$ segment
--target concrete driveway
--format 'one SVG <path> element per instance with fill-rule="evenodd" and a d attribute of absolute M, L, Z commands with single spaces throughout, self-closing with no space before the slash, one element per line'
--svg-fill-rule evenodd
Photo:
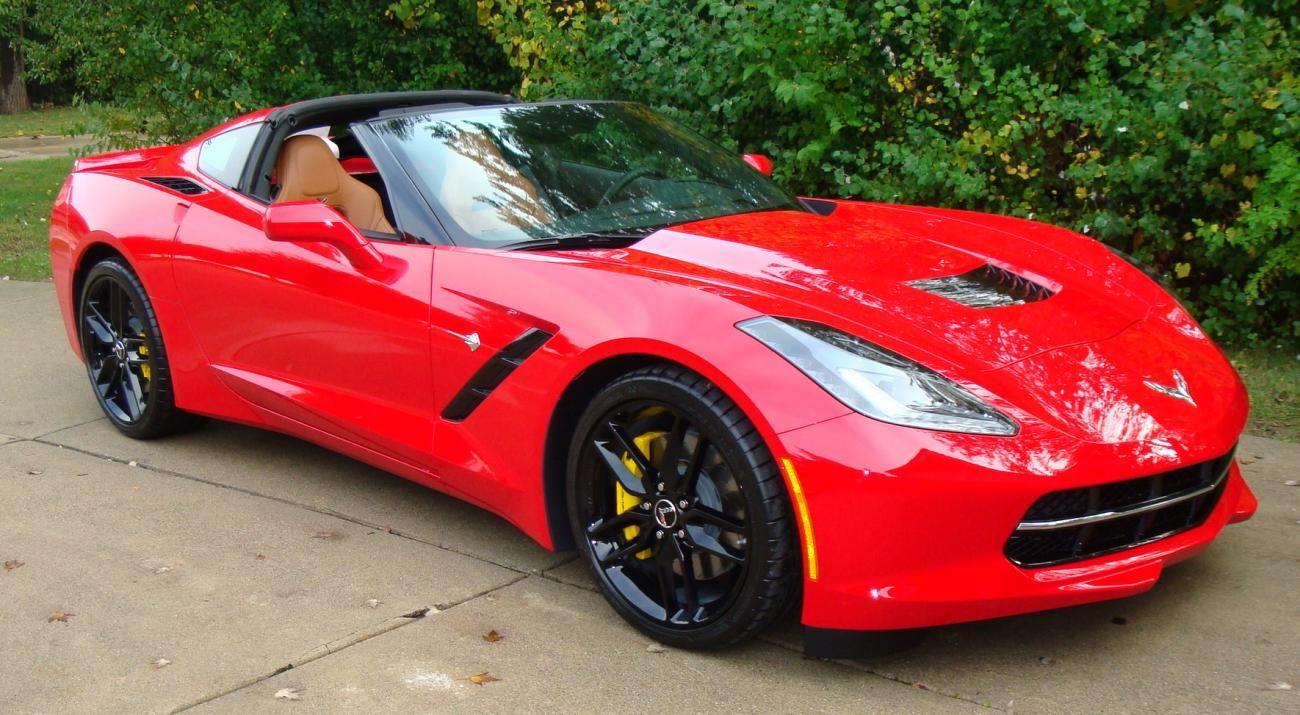
<path fill-rule="evenodd" d="M 215 422 L 190 435 L 142 444 L 120 437 L 102 418 L 66 342 L 50 284 L 0 282 L 0 572 L 0 712 L 201 710 L 210 712 L 495 711 L 972 711 L 984 708 L 1023 712 L 1300 711 L 1300 607 L 1300 489 L 1284 483 L 1300 477 L 1300 446 L 1247 436 L 1239 452 L 1262 507 L 1253 522 L 1230 527 L 1206 554 L 1171 569 L 1153 592 L 1124 601 L 941 629 L 915 650 L 866 662 L 822 662 L 802 657 L 793 622 L 760 642 L 721 653 L 700 654 L 655 648 L 608 609 L 571 555 L 546 553 L 495 516 L 294 439 Z"/>

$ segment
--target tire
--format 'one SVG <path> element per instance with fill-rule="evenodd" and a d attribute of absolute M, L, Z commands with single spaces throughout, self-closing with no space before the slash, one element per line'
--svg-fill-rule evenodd
<path fill-rule="evenodd" d="M 77 306 L 78 332 L 93 393 L 108 419 L 121 433 L 136 439 L 150 439 L 189 430 L 201 424 L 203 419 L 175 407 L 170 369 L 157 317 L 142 284 L 132 269 L 121 258 L 107 258 L 94 265 L 86 276 Z"/>
<path fill-rule="evenodd" d="M 760 434 L 735 403 L 707 380 L 681 367 L 666 364 L 642 368 L 616 379 L 596 396 L 579 421 L 570 445 L 567 478 L 569 516 L 578 548 L 606 599 L 625 620 L 648 636 L 674 647 L 693 649 L 721 648 L 746 640 L 779 620 L 796 600 L 801 580 L 794 520 L 784 483 Z"/>

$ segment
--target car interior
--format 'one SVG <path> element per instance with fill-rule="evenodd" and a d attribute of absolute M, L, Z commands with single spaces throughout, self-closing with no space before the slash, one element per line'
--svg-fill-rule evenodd
<path fill-rule="evenodd" d="M 373 164 L 355 140 L 349 135 L 330 137 L 339 148 L 339 158 L 335 157 L 329 143 L 318 134 L 300 133 L 289 137 L 283 142 L 276 163 L 275 178 L 278 188 L 274 195 L 274 203 L 312 199 L 321 200 L 337 210 L 358 229 L 364 232 L 396 234 L 391 218 L 392 213 L 382 181 Z M 345 147 L 351 153 L 359 154 L 344 158 Z"/>
<path fill-rule="evenodd" d="M 468 91 L 415 91 L 334 97 L 302 102 L 282 108 L 271 115 L 271 145 L 253 154 L 260 157 L 249 165 L 248 194 L 272 203 L 318 198 L 335 208 L 360 230 L 374 238 L 393 240 L 418 240 L 397 232 L 393 199 L 373 161 L 351 131 L 351 124 L 381 116 L 459 106 L 512 103 L 513 97 L 491 93 Z"/>

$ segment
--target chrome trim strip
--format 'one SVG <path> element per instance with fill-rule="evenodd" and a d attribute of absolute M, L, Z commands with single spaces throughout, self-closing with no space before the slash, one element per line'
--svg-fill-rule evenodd
<path fill-rule="evenodd" d="M 1079 526 L 1126 517 L 1153 511 L 1199 497 L 1217 489 L 1228 476 L 1230 469 L 1224 469 L 1222 474 L 1211 484 L 1183 494 L 1162 497 L 1144 502 L 1123 510 L 1111 511 L 1064 519 L 1021 522 L 1016 528 L 1016 532 L 1045 531 Z"/>

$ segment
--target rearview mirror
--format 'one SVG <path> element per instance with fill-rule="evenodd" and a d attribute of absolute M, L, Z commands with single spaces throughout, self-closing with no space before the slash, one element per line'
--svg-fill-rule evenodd
<path fill-rule="evenodd" d="M 383 264 L 383 256 L 354 226 L 335 209 L 319 201 L 306 200 L 273 204 L 267 209 L 263 223 L 264 232 L 270 240 L 292 242 L 315 242 L 326 243 L 335 247 L 357 268 L 361 270 L 377 268 Z"/>
<path fill-rule="evenodd" d="M 773 163 L 771 159 L 765 155 L 759 154 L 744 154 L 742 157 L 743 161 L 758 172 L 766 176 L 771 176 L 773 169 Z"/>

